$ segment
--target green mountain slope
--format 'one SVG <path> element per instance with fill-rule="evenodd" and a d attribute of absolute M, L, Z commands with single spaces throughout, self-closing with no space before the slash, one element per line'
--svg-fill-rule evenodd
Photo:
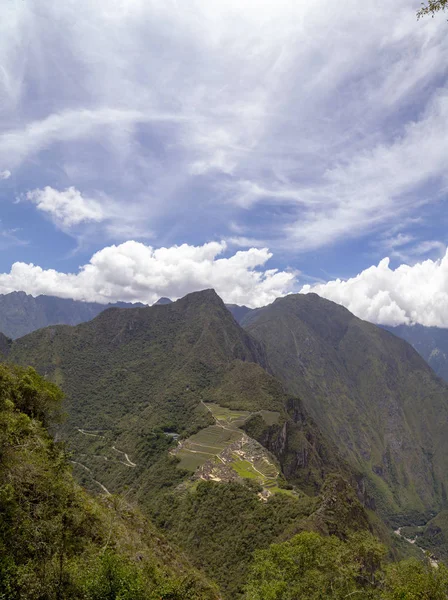
<path fill-rule="evenodd" d="M 46 382 L 30 369 L 26 370 L 0 365 L 0 597 L 5 600 L 34 600 L 43 599 L 106 600 L 110 598 L 125 600 L 155 600 L 165 599 L 218 600 L 217 589 L 192 568 L 186 558 L 170 546 L 159 532 L 134 508 L 118 497 L 106 496 L 95 499 L 87 495 L 75 482 L 63 447 L 53 441 L 42 424 L 55 414 L 61 395 L 55 386 Z"/>
<path fill-rule="evenodd" d="M 417 351 L 428 363 L 437 375 L 448 382 L 448 330 L 436 327 L 427 327 L 417 324 L 412 326 L 406 325 L 401 325 L 394 327 L 383 327 L 387 330 L 411 344 Z"/>
<path fill-rule="evenodd" d="M 274 489 L 264 508 L 256 512 L 239 560 L 243 565 L 250 560 L 252 550 L 275 540 L 289 526 L 297 530 L 297 515 L 301 514 L 299 498 L 305 492 L 317 494 L 328 475 L 334 472 L 344 475 L 356 488 L 358 475 L 343 462 L 334 445 L 328 444 L 297 398 L 286 396 L 281 384 L 266 371 L 266 357 L 262 346 L 239 326 L 216 294 L 211 290 L 189 295 L 174 303 L 138 309 L 109 309 L 92 321 L 74 327 L 56 326 L 36 331 L 6 346 L 9 361 L 34 365 L 42 374 L 61 385 L 66 395 L 64 406 L 68 421 L 57 433 L 67 439 L 72 450 L 73 469 L 78 479 L 91 490 L 111 492 L 124 491 L 138 502 L 177 543 L 190 552 L 197 566 L 204 567 L 209 549 L 205 541 L 197 552 L 191 550 L 191 539 L 199 535 L 194 521 L 183 518 L 201 485 L 189 470 L 183 470 L 175 453 L 178 435 L 187 449 L 210 453 L 221 451 L 215 441 L 202 448 L 193 434 L 214 424 L 210 403 L 222 411 L 239 411 L 252 416 L 243 424 L 246 434 L 266 445 L 290 481 L 300 489 L 295 492 Z M 221 480 L 218 494 L 213 486 L 204 488 L 203 505 L 223 509 L 220 498 L 226 498 L 223 523 L 247 501 L 246 507 L 263 507 L 265 500 L 260 498 L 261 487 L 246 488 L 245 477 L 252 477 L 252 466 L 238 454 L 236 477 Z M 237 579 L 232 571 L 236 531 L 218 544 L 213 543 L 214 566 L 208 573 L 218 580 L 230 599 L 242 590 L 244 568 Z M 253 448 L 253 465 L 271 481 L 273 464 L 265 461 L 253 441 L 245 445 Z M 275 508 L 280 492 L 284 495 L 287 510 L 282 521 L 278 523 Z M 269 536 L 253 532 L 257 519 L 271 532 Z M 227 486 L 234 490 L 227 495 Z"/>
<path fill-rule="evenodd" d="M 121 302 L 111 305 L 79 301 L 43 295 L 34 297 L 23 292 L 14 292 L 7 294 L 0 294 L 0 331 L 14 339 L 46 326 L 57 324 L 75 325 L 92 319 L 106 309 L 112 306 L 123 308 L 144 306 L 140 303 L 132 304 Z"/>
<path fill-rule="evenodd" d="M 255 427 L 251 424 L 255 437 L 272 449 L 292 478 L 317 490 L 328 472 L 344 470 L 336 459 L 337 452 L 327 447 L 316 427 L 304 413 L 299 400 L 289 400 L 278 381 L 265 371 L 266 360 L 263 348 L 237 324 L 213 290 L 191 294 L 174 303 L 138 309 L 109 309 L 92 321 L 74 327 L 60 326 L 45 328 L 15 341 L 9 349 L 8 360 L 24 365 L 31 364 L 62 387 L 66 395 L 67 422 L 64 433 L 79 456 L 76 461 L 93 471 L 96 479 L 108 486 L 128 484 L 144 478 L 144 474 L 175 445 L 174 439 L 163 432 L 187 436 L 199 429 L 213 424 L 214 420 L 202 401 L 214 402 L 224 407 L 254 412 L 262 410 L 278 411 L 280 418 L 274 426 L 259 417 Z M 303 470 L 287 468 L 290 463 L 302 464 Z"/>
<path fill-rule="evenodd" d="M 68 440 L 75 477 L 90 490 L 101 493 L 122 492 L 140 505 L 169 538 L 181 547 L 223 590 L 223 598 L 240 598 L 253 551 L 303 531 L 311 530 L 344 538 L 353 528 L 375 531 L 388 546 L 402 552 L 414 547 L 390 533 L 373 513 L 372 492 L 380 506 L 394 513 L 428 508 L 414 490 L 419 482 L 412 465 L 400 465 L 404 453 L 391 455 L 391 466 L 409 480 L 389 481 L 384 473 L 373 476 L 370 464 L 348 437 L 362 431 L 362 441 L 369 437 L 369 419 L 378 418 L 378 410 L 364 405 L 394 397 L 397 405 L 406 394 L 413 403 L 420 392 L 405 386 L 409 372 L 423 362 L 408 345 L 375 327 L 360 334 L 356 329 L 348 337 L 352 314 L 327 314 L 328 305 L 309 307 L 300 316 L 271 314 L 264 324 L 268 333 L 274 322 L 272 340 L 256 330 L 253 336 L 240 327 L 215 292 L 209 290 L 189 295 L 174 303 L 134 309 L 108 309 L 90 322 L 74 326 L 51 326 L 2 345 L 8 361 L 34 365 L 46 378 L 60 384 L 66 395 L 64 406 L 68 421 L 53 431 Z M 311 353 L 302 352 L 301 361 L 307 366 L 296 380 L 297 341 L 302 333 Z M 400 360 L 400 368 L 390 370 L 389 389 L 384 388 L 384 365 Z M 381 398 L 369 394 L 372 388 L 370 377 L 380 382 Z M 437 502 L 437 484 L 433 483 L 427 493 Z M 427 366 L 427 374 L 419 372 L 431 385 L 435 377 Z M 402 434 L 404 442 L 414 448 L 408 429 Z M 195 461 L 199 469 L 190 468 L 196 452 L 207 458 Z M 359 428 L 360 413 L 367 423 L 365 431 Z M 383 336 L 399 346 L 384 346 Z M 336 435 L 332 428 L 333 422 L 342 424 Z M 287 336 L 295 322 L 293 341 Z M 249 314 L 262 317 L 264 309 Z M 321 407 L 331 414 L 327 421 Z M 289 389 L 286 394 L 280 377 Z M 304 320 L 314 315 L 311 324 Z"/>
<path fill-rule="evenodd" d="M 243 323 L 247 331 L 265 347 L 270 368 L 275 376 L 281 380 L 290 394 L 300 396 L 306 409 L 322 431 L 338 448 L 343 457 L 366 476 L 370 490 L 384 514 L 439 509 L 446 501 L 446 490 L 448 483 L 448 390 L 411 346 L 380 328 L 358 319 L 343 307 L 310 294 L 289 296 L 277 300 L 270 306 L 250 312 Z"/>

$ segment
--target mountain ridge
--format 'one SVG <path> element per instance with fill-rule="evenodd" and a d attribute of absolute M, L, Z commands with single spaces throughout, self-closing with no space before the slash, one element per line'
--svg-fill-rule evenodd
<path fill-rule="evenodd" d="M 114 304 L 104 304 L 80 301 L 67 298 L 61 298 L 53 296 L 40 295 L 35 297 L 22 291 L 0 294 L 0 331 L 8 337 L 16 339 L 34 331 L 50 325 L 62 324 L 75 325 L 90 320 L 106 309 L 111 307 L 126 308 L 130 307 L 145 306 L 140 303 L 133 304 L 124 302 L 118 302 Z"/>
<path fill-rule="evenodd" d="M 439 433 L 441 419 L 446 424 L 448 417 L 448 387 L 435 377 L 431 369 L 410 345 L 370 323 L 358 319 L 343 307 L 313 294 L 297 294 L 278 299 L 267 307 L 250 312 L 242 324 L 250 334 L 264 344 L 270 368 L 289 393 L 301 397 L 305 407 L 324 433 L 341 447 L 343 456 L 364 473 L 372 486 L 371 491 L 384 512 L 398 512 L 413 509 L 425 510 L 435 506 L 439 507 L 445 502 L 448 466 L 445 457 L 447 435 Z"/>

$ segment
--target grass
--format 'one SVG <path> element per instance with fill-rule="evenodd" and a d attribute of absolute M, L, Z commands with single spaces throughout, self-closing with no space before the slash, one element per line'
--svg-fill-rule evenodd
<path fill-rule="evenodd" d="M 231 463 L 232 468 L 236 471 L 239 476 L 243 478 L 254 479 L 260 479 L 260 474 L 255 471 L 251 463 L 245 460 L 241 459 L 237 459 Z"/>
<path fill-rule="evenodd" d="M 215 425 L 206 428 L 195 434 L 186 440 L 182 449 L 177 452 L 176 454 L 180 460 L 179 467 L 190 471 L 194 471 L 206 462 L 221 453 L 228 445 L 241 438 L 243 434 L 237 429 L 230 431 L 219 426 Z"/>
<path fill-rule="evenodd" d="M 193 435 L 184 442 L 182 449 L 176 453 L 180 460 L 179 467 L 193 472 L 209 460 L 219 461 L 218 456 L 229 445 L 242 437 L 243 433 L 238 429 L 253 413 L 248 411 L 232 410 L 214 403 L 206 403 L 207 407 L 219 424 L 210 426 Z M 233 454 L 233 459 L 230 465 L 240 478 L 256 480 L 273 493 L 284 493 L 292 496 L 290 491 L 279 488 L 277 484 L 278 471 L 275 465 L 261 458 L 252 462 L 242 458 L 238 454 Z M 276 424 L 280 416 L 278 412 L 263 410 L 258 413 L 268 425 Z"/>
<path fill-rule="evenodd" d="M 208 455 L 196 454 L 182 450 L 181 450 L 175 455 L 180 459 L 179 468 L 194 472 L 201 466 L 209 459 L 213 457 L 213 455 Z"/>
<path fill-rule="evenodd" d="M 221 422 L 225 425 L 230 426 L 239 427 L 244 424 L 247 419 L 251 416 L 251 413 L 247 411 L 242 411 L 232 410 L 218 405 L 214 403 L 207 403 L 206 406 L 210 410 L 217 421 Z"/>
<path fill-rule="evenodd" d="M 272 463 L 268 463 L 267 461 L 263 460 L 258 460 L 254 462 L 254 464 L 257 470 L 261 472 L 266 478 L 271 478 L 276 479 L 278 472 L 276 468 Z"/>

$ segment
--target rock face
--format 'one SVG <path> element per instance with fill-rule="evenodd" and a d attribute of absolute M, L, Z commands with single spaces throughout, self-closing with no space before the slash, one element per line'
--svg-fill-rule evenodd
<path fill-rule="evenodd" d="M 111 306 L 123 308 L 139 306 L 143 304 L 132 304 L 121 302 L 114 304 L 104 304 L 85 302 L 42 295 L 34 297 L 23 292 L 13 292 L 5 295 L 0 295 L 0 331 L 9 337 L 15 339 L 41 328 L 51 325 L 61 324 L 74 325 L 90 320 Z"/>
<path fill-rule="evenodd" d="M 242 322 L 245 329 L 265 347 L 270 370 L 285 386 L 288 393 L 300 397 L 305 408 L 326 438 L 334 444 L 345 459 L 365 476 L 370 494 L 374 496 L 378 507 L 385 513 L 403 512 L 441 506 L 448 483 L 448 387 L 436 377 L 430 368 L 410 345 L 380 328 L 358 319 L 343 307 L 312 294 L 298 295 L 278 299 L 270 306 L 252 311 Z"/>

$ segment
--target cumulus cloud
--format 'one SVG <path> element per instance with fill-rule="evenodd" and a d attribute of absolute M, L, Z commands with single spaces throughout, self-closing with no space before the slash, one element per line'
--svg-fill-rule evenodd
<path fill-rule="evenodd" d="M 11 171 L 7 170 L 5 170 L 0 172 L 0 180 L 5 180 L 10 178 L 11 176 Z"/>
<path fill-rule="evenodd" d="M 62 228 L 67 228 L 91 221 L 98 222 L 104 220 L 104 214 L 101 206 L 97 201 L 90 198 L 83 197 L 80 191 L 73 187 L 70 187 L 65 190 L 61 191 L 54 189 L 47 185 L 44 189 L 37 189 L 30 191 L 26 195 L 26 199 L 35 204 L 38 210 L 48 214 L 56 225 Z"/>
<path fill-rule="evenodd" d="M 43 269 L 36 265 L 19 262 L 14 263 L 9 273 L 0 274 L 0 293 L 8 293 L 15 290 L 23 290 L 32 295 L 46 294 L 81 300 L 105 303 L 121 300 L 138 301 L 150 304 L 162 296 L 178 298 L 190 292 L 212 287 L 226 302 L 244 304 L 255 307 L 271 303 L 275 298 L 291 291 L 295 283 L 295 273 L 264 268 L 272 255 L 266 248 L 239 251 L 228 257 L 219 257 L 226 249 L 226 242 L 211 242 L 201 246 L 183 245 L 157 249 L 136 241 L 129 241 L 122 244 L 106 247 L 94 254 L 89 263 L 81 267 L 78 273 L 62 273 L 52 269 Z"/>
<path fill-rule="evenodd" d="M 312 286 L 308 285 L 303 286 L 301 293 L 314 292 L 323 297 L 343 305 L 360 318 L 379 324 L 389 325 L 410 324 L 418 323 L 427 326 L 448 327 L 448 251 L 442 258 L 437 260 L 425 260 L 412 265 L 403 264 L 391 270 L 389 258 L 385 258 L 376 266 L 372 266 L 354 277 L 344 281 L 339 279 Z"/>

